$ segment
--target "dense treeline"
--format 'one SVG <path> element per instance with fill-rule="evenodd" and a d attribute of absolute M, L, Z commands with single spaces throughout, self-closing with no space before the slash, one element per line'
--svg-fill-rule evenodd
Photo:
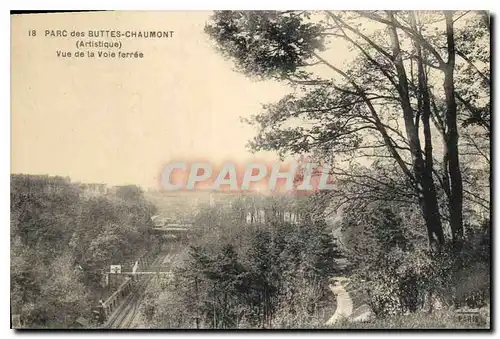
<path fill-rule="evenodd" d="M 421 310 L 430 311 L 436 308 L 454 309 L 460 307 L 481 308 L 490 305 L 490 222 L 486 219 L 479 224 L 467 225 L 462 246 L 459 256 L 451 244 L 442 249 L 440 255 L 433 254 L 426 246 L 426 234 L 420 228 L 422 221 L 419 217 L 416 206 L 401 204 L 382 204 L 372 203 L 356 213 L 346 210 L 340 223 L 343 231 L 344 252 L 352 266 L 351 277 L 364 295 L 364 300 L 379 318 Z"/>
<path fill-rule="evenodd" d="M 108 269 L 108 265 L 121 263 L 137 254 L 139 250 L 150 247 L 153 240 L 150 234 L 152 206 L 143 199 L 141 191 L 135 186 L 119 187 L 107 194 L 88 194 L 79 185 L 71 183 L 68 179 L 57 177 L 22 175 L 11 175 L 11 304 L 13 314 L 20 314 L 24 326 L 33 327 L 65 327 L 72 326 L 79 315 L 89 319 L 91 303 L 97 298 L 96 291 L 102 290 L 103 277 L 102 272 Z"/>
<path fill-rule="evenodd" d="M 340 272 L 335 260 L 340 257 L 329 228 L 324 221 L 319 220 L 306 222 L 292 223 L 279 220 L 266 223 L 239 223 L 230 219 L 220 218 L 216 228 L 195 242 L 187 251 L 184 262 L 176 271 L 174 282 L 153 294 L 143 310 L 147 323 L 154 327 L 167 328 L 192 328 L 197 326 L 201 328 L 273 328 L 311 326 L 316 322 L 322 323 L 321 309 L 325 304 L 331 307 L 333 296 L 329 288 L 330 278 Z M 226 216 L 231 215 L 237 220 L 240 213 L 237 203 L 223 211 L 220 206 L 207 207 L 204 211 L 212 210 L 212 215 Z"/>

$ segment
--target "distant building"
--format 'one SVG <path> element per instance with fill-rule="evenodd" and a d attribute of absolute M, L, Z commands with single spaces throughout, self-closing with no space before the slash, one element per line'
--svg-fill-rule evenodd
<path fill-rule="evenodd" d="M 109 191 L 109 189 L 106 184 L 98 183 L 79 183 L 78 186 L 82 191 L 83 194 L 89 196 L 94 196 L 107 194 Z"/>

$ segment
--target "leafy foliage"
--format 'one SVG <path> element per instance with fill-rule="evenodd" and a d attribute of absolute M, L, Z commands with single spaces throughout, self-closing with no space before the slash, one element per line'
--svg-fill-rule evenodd
<path fill-rule="evenodd" d="M 311 16 L 306 12 L 301 14 L 291 11 L 219 11 L 214 14 L 213 22 L 207 25 L 205 30 L 219 45 L 219 50 L 224 54 L 236 59 L 238 67 L 247 74 L 258 77 L 272 76 L 277 77 L 285 77 L 296 72 L 298 66 L 306 65 L 306 60 L 310 58 L 314 49 L 322 49 L 322 40 L 319 34 L 322 29 L 320 25 L 303 21 Z"/>
<path fill-rule="evenodd" d="M 328 226 L 322 221 L 305 221 L 295 224 L 272 218 L 261 224 L 242 224 L 235 228 L 228 220 L 235 220 L 231 215 L 238 216 L 241 212 L 233 208 L 221 212 L 219 205 L 205 210 L 220 210 L 215 215 L 221 216 L 217 228 L 212 228 L 212 234 L 205 235 L 191 246 L 185 262 L 178 270 L 174 283 L 163 292 L 178 315 L 165 310 L 160 304 L 148 309 L 149 319 L 156 319 L 156 326 L 163 327 L 167 324 L 177 327 L 190 328 L 195 326 L 194 318 L 199 320 L 198 326 L 205 328 L 269 328 L 277 326 L 294 326 L 293 320 L 296 316 L 314 318 L 319 310 L 322 300 L 330 296 L 328 285 L 330 278 L 340 271 L 335 260 L 341 256 L 334 242 Z M 167 320 L 166 313 L 175 319 Z M 185 321 L 179 318 L 181 314 Z"/>
<path fill-rule="evenodd" d="M 20 315 L 26 327 L 71 327 L 79 316 L 88 317 L 90 313 L 90 306 L 99 296 L 94 292 L 100 290 L 101 274 L 111 264 L 120 263 L 154 242 L 150 232 L 152 207 L 142 199 L 139 188 L 117 188 L 118 195 L 87 196 L 77 185 L 64 178 L 43 176 L 11 175 L 11 284 L 12 312 Z M 135 192 L 133 194 L 120 194 L 124 192 Z"/>
<path fill-rule="evenodd" d="M 403 207 L 395 208 L 380 204 L 372 204 L 362 213 L 353 213 L 348 209 L 341 223 L 345 233 L 343 240 L 348 258 L 353 267 L 353 275 L 356 285 L 360 286 L 366 296 L 366 300 L 378 316 L 389 316 L 431 308 L 436 305 L 456 307 L 466 306 L 473 307 L 482 307 L 489 303 L 489 249 L 488 227 L 472 227 L 473 231 L 467 234 L 459 253 L 452 245 L 445 247 L 439 255 L 433 254 L 428 250 L 424 250 L 425 234 L 415 233 L 416 216 L 413 210 Z"/>

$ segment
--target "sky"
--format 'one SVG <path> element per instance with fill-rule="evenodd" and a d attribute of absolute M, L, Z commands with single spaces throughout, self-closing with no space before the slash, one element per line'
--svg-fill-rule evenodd
<path fill-rule="evenodd" d="M 68 176 L 75 182 L 94 182 L 112 185 L 135 184 L 148 188 L 158 186 L 160 174 L 165 164 L 178 160 L 221 162 L 229 160 L 244 161 L 255 157 L 269 159 L 276 158 L 271 154 L 252 155 L 244 145 L 257 133 L 252 127 L 241 123 L 240 119 L 260 112 L 261 104 L 278 100 L 289 90 L 278 82 L 256 82 L 233 70 L 233 64 L 216 52 L 202 29 L 211 12 L 159 12 L 114 12 L 47 14 L 12 16 L 11 67 L 11 172 Z M 78 37 L 45 37 L 45 30 L 64 30 L 68 32 L 96 30 L 145 30 L 174 31 L 172 38 L 158 39 L 121 39 L 123 52 L 141 51 L 144 55 L 142 59 L 63 58 L 57 56 L 57 51 L 75 53 Z M 86 38 L 82 41 L 112 40 Z M 36 36 L 29 36 L 31 30 L 36 30 Z"/>
<path fill-rule="evenodd" d="M 262 104 L 276 102 L 292 89 L 274 81 L 256 82 L 235 71 L 233 63 L 221 56 L 203 31 L 211 12 L 189 11 L 111 12 L 12 15 L 11 63 L 11 173 L 21 173 L 69 176 L 73 181 L 114 185 L 135 184 L 147 188 L 161 188 L 161 172 L 167 164 L 180 161 L 192 162 L 210 162 L 216 167 L 227 161 L 243 164 L 256 160 L 270 162 L 278 159 L 274 153 L 251 154 L 245 146 L 257 133 L 254 128 L 241 122 L 240 118 L 260 113 Z M 76 53 L 78 41 L 120 41 L 122 52 L 142 52 L 143 59 L 57 57 L 58 51 Z M 172 37 L 160 39 L 144 39 L 80 38 L 71 36 L 71 32 L 82 32 L 86 34 L 102 30 L 133 31 L 173 31 Z M 336 39 L 321 55 L 335 66 L 345 69 L 354 55 L 340 39 Z M 336 77 L 335 72 L 324 66 L 316 66 L 315 74 L 327 78 Z M 377 24 L 364 23 L 362 28 L 375 31 L 380 28 Z M 66 30 L 69 36 L 57 38 L 57 30 Z M 107 50 L 100 47 L 81 50 Z"/>

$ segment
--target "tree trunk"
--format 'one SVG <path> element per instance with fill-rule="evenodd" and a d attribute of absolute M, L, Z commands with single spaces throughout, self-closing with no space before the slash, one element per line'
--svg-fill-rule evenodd
<path fill-rule="evenodd" d="M 393 14 L 388 12 L 389 20 L 394 23 L 389 28 L 393 51 L 393 55 L 399 83 L 397 88 L 401 101 L 406 132 L 409 141 L 416 184 L 415 186 L 419 199 L 419 203 L 423 217 L 425 221 L 431 249 L 435 243 L 439 249 L 444 243 L 444 238 L 438 204 L 432 176 L 432 172 L 429 174 L 424 162 L 419 138 L 414 120 L 412 107 L 410 102 L 407 77 L 403 62 Z M 432 152 L 432 147 L 428 147 L 427 151 Z"/>
<path fill-rule="evenodd" d="M 455 243 L 460 242 L 463 236 L 463 218 L 462 214 L 463 204 L 463 187 L 462 178 L 459 160 L 458 145 L 457 108 L 455 97 L 454 78 L 455 56 L 455 50 L 453 26 L 453 12 L 449 11 L 445 11 L 447 38 L 448 61 L 444 71 L 445 75 L 444 86 L 446 101 L 446 117 L 447 133 L 446 138 L 448 154 L 448 168 L 450 180 L 451 194 L 449 201 L 450 219 L 450 223 L 452 234 L 452 241 Z"/>
<path fill-rule="evenodd" d="M 427 75 L 424 68 L 422 50 L 419 42 L 415 40 L 415 46 L 417 54 L 418 83 L 419 95 L 418 101 L 424 136 L 424 149 L 425 159 L 422 176 L 422 180 L 425 200 L 428 200 L 428 204 L 437 208 L 431 209 L 431 213 L 436 214 L 433 218 L 436 218 L 440 220 L 440 214 L 438 208 L 438 203 L 436 191 L 433 178 L 433 156 L 432 137 L 430 125 L 431 106 L 430 97 L 427 79 Z M 411 13 L 412 28 L 416 31 L 418 31 L 415 13 Z"/>

